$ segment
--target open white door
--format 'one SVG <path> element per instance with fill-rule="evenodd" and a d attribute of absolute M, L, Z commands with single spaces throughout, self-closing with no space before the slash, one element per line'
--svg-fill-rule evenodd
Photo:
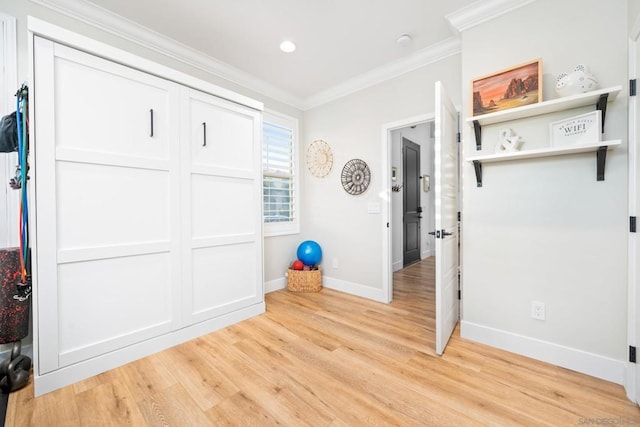
<path fill-rule="evenodd" d="M 435 282 L 436 292 L 436 354 L 442 354 L 458 321 L 459 311 L 458 288 L 458 227 L 457 218 L 458 206 L 457 199 L 458 191 L 457 140 L 458 127 L 457 112 L 445 92 L 441 82 L 435 82 L 435 89 L 435 206 L 435 220 L 436 278 Z"/>

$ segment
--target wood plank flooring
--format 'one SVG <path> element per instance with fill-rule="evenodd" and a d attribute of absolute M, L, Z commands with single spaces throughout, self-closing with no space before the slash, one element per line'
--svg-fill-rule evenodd
<path fill-rule="evenodd" d="M 640 410 L 628 401 L 621 386 L 461 339 L 457 329 L 444 355 L 439 357 L 434 354 L 434 310 L 433 257 L 394 274 L 394 303 L 386 305 L 325 289 L 316 294 L 297 294 L 281 291 L 266 295 L 268 313 L 35 399 L 31 386 L 10 395 L 6 426 L 172 426 L 245 425 L 327 426 L 380 425 L 519 425 L 640 424 Z"/>

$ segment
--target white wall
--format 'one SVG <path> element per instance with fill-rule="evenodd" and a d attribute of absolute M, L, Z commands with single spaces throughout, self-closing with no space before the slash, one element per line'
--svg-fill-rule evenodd
<path fill-rule="evenodd" d="M 14 0 L 0 3 L 0 12 L 17 18 L 18 44 L 18 82 L 26 81 L 28 77 L 27 46 L 27 15 L 31 15 L 70 30 L 162 64 L 204 80 L 258 100 L 264 103 L 266 109 L 279 112 L 300 119 L 302 115 L 301 111 L 207 72 L 190 66 L 167 56 L 91 26 L 33 3 L 28 0 Z M 264 250 L 265 256 L 265 282 L 283 277 L 283 273 L 295 252 L 297 245 L 300 241 L 300 235 L 291 235 L 266 238 Z M 300 123 L 301 127 L 300 133 L 304 125 Z"/>
<path fill-rule="evenodd" d="M 331 145 L 334 153 L 334 168 L 326 178 L 320 179 L 311 176 L 304 169 L 305 185 L 302 199 L 305 212 L 303 235 L 318 241 L 323 246 L 325 277 L 336 279 L 340 289 L 368 295 L 368 291 L 382 290 L 382 237 L 387 224 L 382 224 L 381 214 L 367 214 L 368 204 L 380 202 L 390 195 L 381 179 L 382 157 L 381 129 L 384 124 L 422 114 L 432 114 L 434 110 L 434 82 L 441 79 L 455 100 L 460 100 L 460 57 L 456 55 L 406 74 L 394 79 L 308 111 L 304 112 L 303 151 L 314 139 L 323 139 Z M 360 158 L 367 162 L 372 172 L 371 186 L 362 196 L 349 196 L 342 188 L 339 175 L 345 163 L 352 158 Z M 331 267 L 334 257 L 340 262 L 338 268 Z"/>
<path fill-rule="evenodd" d="M 477 188 L 472 164 L 466 162 L 462 164 L 463 178 L 463 335 L 487 342 L 491 341 L 535 357 L 546 357 L 529 350 L 540 344 L 547 349 L 566 350 L 578 359 L 618 369 L 626 357 L 627 299 L 627 86 L 627 2 L 623 0 L 604 2 L 597 0 L 538 0 L 522 8 L 462 33 L 463 116 L 470 117 L 470 79 L 536 58 L 543 59 L 544 100 L 556 98 L 554 90 L 555 76 L 581 63 L 589 65 L 603 87 L 622 85 L 622 92 L 607 110 L 605 139 L 621 139 L 624 143 L 607 154 L 606 181 L 597 183 L 595 175 L 595 154 L 588 154 L 484 165 L 482 188 Z M 463 125 L 463 156 L 492 153 L 499 128 L 510 127 L 525 138 L 523 150 L 548 146 L 548 122 L 594 110 L 590 107 L 530 120 L 523 120 L 483 128 L 483 150 L 477 153 L 471 126 Z M 546 321 L 531 320 L 530 306 L 532 299 L 546 303 Z"/>
<path fill-rule="evenodd" d="M 403 184 L 403 172 L 402 139 L 406 138 L 420 146 L 420 176 L 433 175 L 433 142 L 432 121 L 411 127 L 394 130 L 391 133 L 392 144 L 391 149 L 391 166 L 397 168 L 398 186 Z M 394 271 L 403 268 L 403 207 L 404 187 L 398 192 L 391 192 L 392 218 L 391 234 L 392 238 L 392 266 Z M 435 229 L 434 206 L 433 200 L 434 196 L 434 191 L 424 192 L 420 183 L 421 205 L 423 209 L 421 224 L 421 255 L 422 259 L 433 255 L 434 246 L 434 238 L 427 233 Z"/>
<path fill-rule="evenodd" d="M 630 28 L 632 28 L 634 24 L 635 24 L 637 19 L 640 19 L 639 15 L 640 13 L 640 0 L 629 0 L 628 25 L 629 23 Z"/>

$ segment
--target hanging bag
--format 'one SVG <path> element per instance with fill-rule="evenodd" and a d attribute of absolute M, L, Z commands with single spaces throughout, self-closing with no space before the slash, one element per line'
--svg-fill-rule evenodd
<path fill-rule="evenodd" d="M 0 119 L 0 153 L 6 153 L 18 151 L 18 141 L 17 128 L 16 111 L 10 114 L 5 116 Z"/>

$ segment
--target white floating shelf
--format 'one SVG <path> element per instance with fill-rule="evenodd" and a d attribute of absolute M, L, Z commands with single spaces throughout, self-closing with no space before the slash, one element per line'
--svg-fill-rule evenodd
<path fill-rule="evenodd" d="M 621 144 L 621 140 L 611 140 L 607 141 L 601 141 L 594 144 L 570 146 L 554 147 L 530 150 L 519 151 L 476 156 L 466 158 L 467 162 L 479 161 L 483 163 L 497 162 L 555 156 L 591 152 L 595 152 L 601 147 L 605 146 L 610 147 L 616 146 Z"/>
<path fill-rule="evenodd" d="M 609 147 L 613 147 L 621 144 L 621 140 L 610 140 L 608 141 L 602 141 L 592 144 L 556 147 L 552 147 L 534 150 L 529 150 L 469 157 L 465 161 L 473 163 L 477 182 L 477 187 L 482 187 L 482 164 L 487 163 L 520 160 L 555 156 L 594 152 L 596 153 L 596 181 L 604 181 L 604 171 L 606 159 L 606 153 Z"/>
<path fill-rule="evenodd" d="M 601 95 L 608 94 L 608 102 L 615 99 L 622 89 L 621 85 L 613 87 L 597 90 L 581 94 L 564 97 L 550 100 L 515 108 L 467 118 L 466 122 L 472 124 L 475 120 L 481 125 L 487 125 L 545 114 L 591 105 L 595 105 L 598 101 Z"/>

